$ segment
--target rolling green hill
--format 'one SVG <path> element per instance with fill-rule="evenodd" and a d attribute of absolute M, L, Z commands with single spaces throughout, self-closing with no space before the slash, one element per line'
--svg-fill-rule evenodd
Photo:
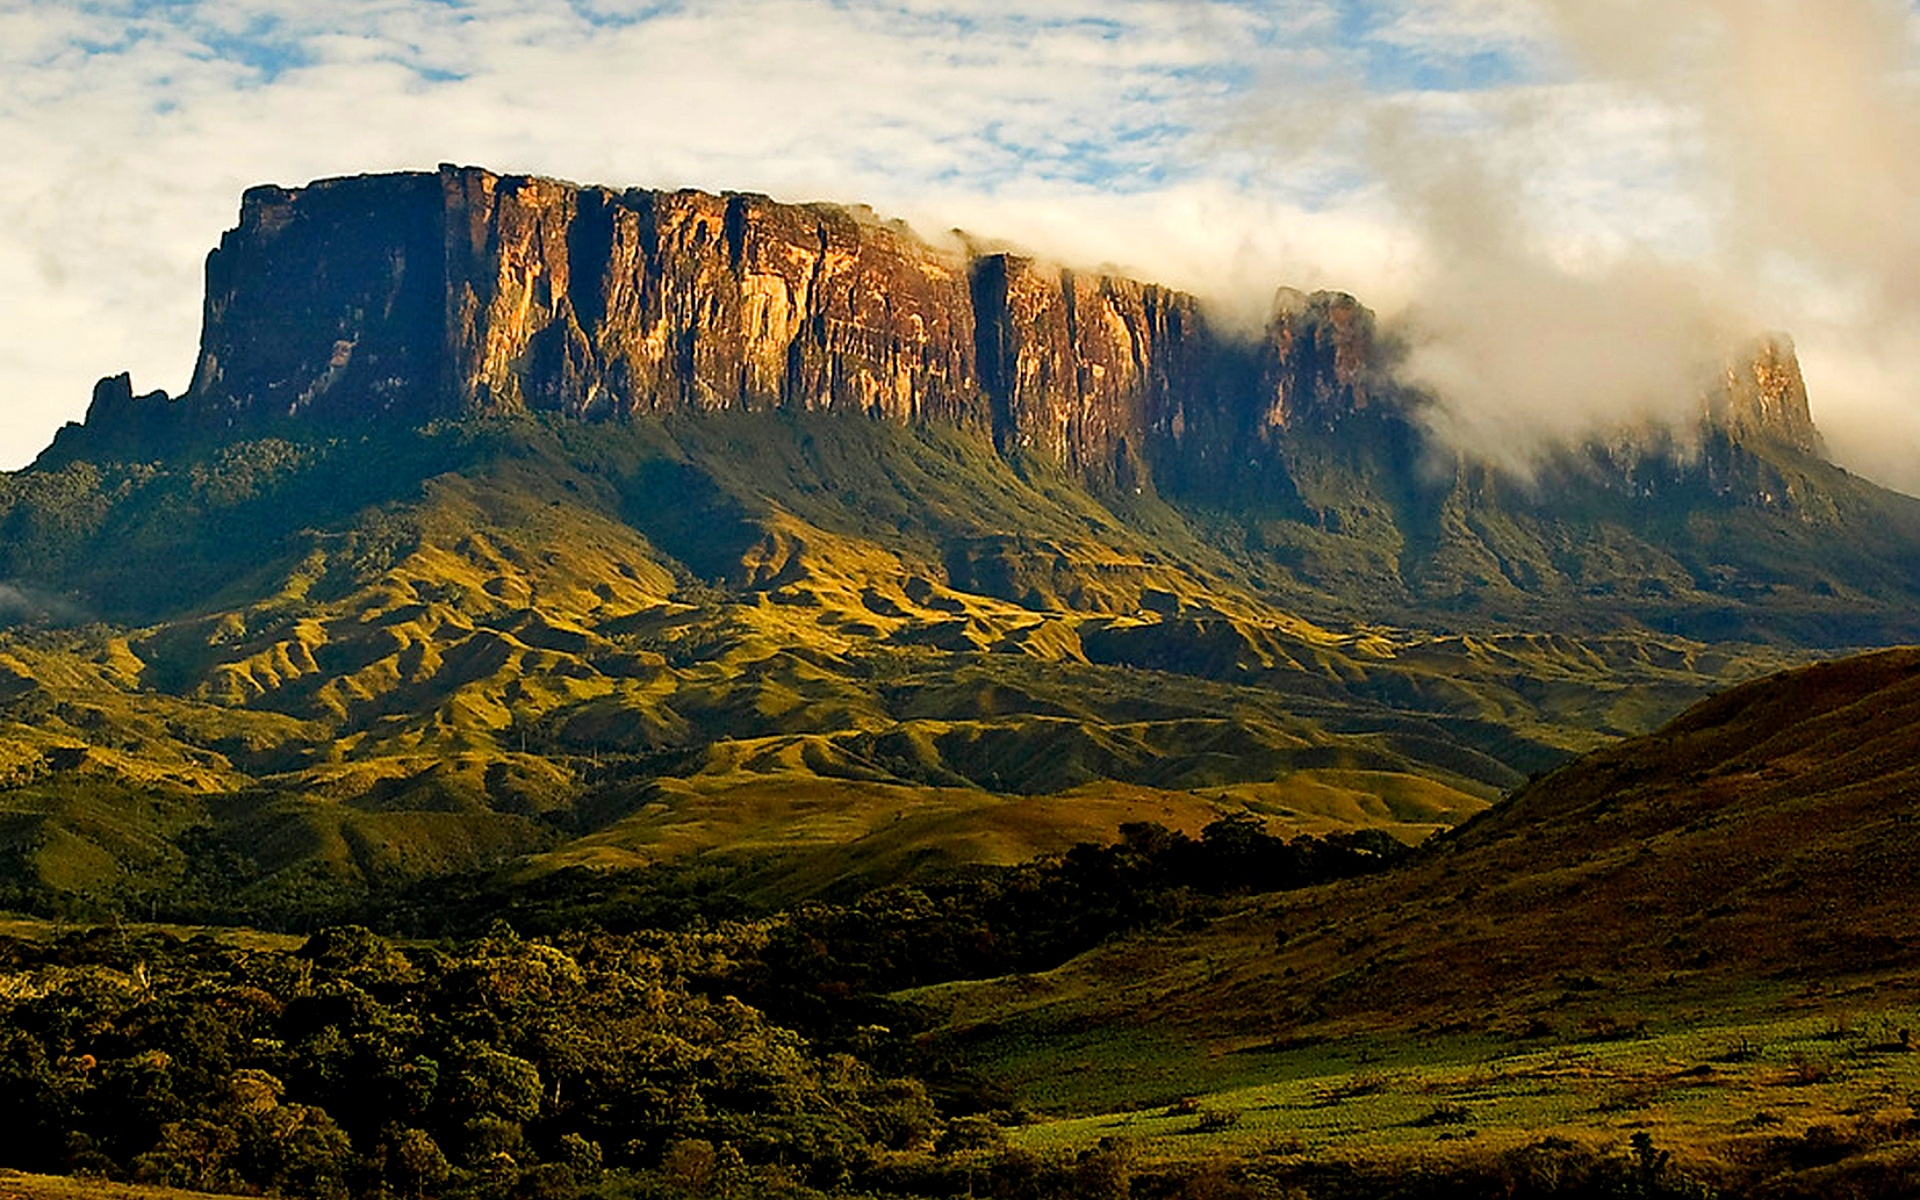
<path fill-rule="evenodd" d="M 1341 883 L 1225 878 L 1290 847 L 1226 820 L 1195 841 L 1136 824 L 1123 843 L 929 892 L 898 888 L 689 934 L 570 932 L 528 942 L 502 926 L 475 942 L 388 943 L 361 929 L 326 929 L 310 939 L 194 936 L 141 926 L 75 932 L 15 921 L 0 946 L 6 957 L 8 1160 L 34 1170 L 86 1169 L 118 1178 L 332 1196 L 431 1179 L 482 1195 L 541 1185 L 558 1195 L 927 1196 L 1229 1196 L 1275 1200 L 1454 1196 L 1905 1197 L 1920 1178 L 1920 1002 L 1912 928 L 1920 650 L 1899 649 L 1793 670 L 1716 695 L 1655 732 L 1582 756 L 1423 847 L 1369 868 L 1365 840 L 1347 840 Z M 1169 869 L 1211 898 L 1047 970 L 933 984 L 882 998 L 847 982 L 1008 951 L 1052 917 L 1099 916 L 1106 874 Z M 0 1184 L 25 1196 L 126 1196 L 125 1184 L 8 1175 Z M 1036 928 L 969 924 L 1026 903 Z"/>
<path fill-rule="evenodd" d="M 1202 931 L 1112 944 L 1044 977 L 957 985 L 928 993 L 969 1036 L 1045 1055 L 1086 1056 L 1086 1038 L 1049 1041 L 1039 1031 L 1094 1030 L 1123 1042 L 1149 1023 L 1169 1044 L 1229 1051 L 1391 1037 L 1488 1039 L 1522 1045 L 1608 1040 L 1699 1023 L 1729 1024 L 1769 1013 L 1904 1011 L 1920 1000 L 1911 983 L 1920 952 L 1910 918 L 1920 900 L 1910 865 L 1920 845 L 1920 651 L 1903 648 L 1797 669 L 1736 688 L 1694 707 L 1656 732 L 1592 753 L 1535 780 L 1383 875 L 1257 899 Z"/>
<path fill-rule="evenodd" d="M 860 211 L 697 193 L 623 193 L 451 168 L 253 190 L 210 264 L 200 364 L 185 396 L 135 395 L 126 376 L 101 381 L 85 424 L 67 427 L 32 468 L 0 477 L 0 764 L 5 903 L 46 913 L 140 912 L 282 923 L 347 912 L 427 878 L 703 863 L 746 871 L 766 904 L 956 863 L 1021 861 L 1149 819 L 1187 832 L 1247 810 L 1281 831 L 1381 828 L 1411 843 L 1470 817 L 1535 772 L 1659 723 L 1714 688 L 1848 647 L 1920 636 L 1920 506 L 1823 462 L 1790 346 L 1763 342 L 1702 400 L 1700 425 L 1563 448 L 1523 480 L 1457 455 L 1426 434 L 1431 399 L 1399 386 L 1371 314 L 1348 296 L 1281 294 L 1270 329 L 1250 343 L 1214 332 L 1194 297 L 1006 255 L 956 256 Z"/>
<path fill-rule="evenodd" d="M 8 479 L 9 570 L 68 607 L 16 626 L 2 653 L 16 904 L 98 911 L 219 903 L 266 918 L 454 870 L 633 866 L 715 852 L 826 859 L 789 877 L 891 872 L 929 848 L 945 860 L 1013 862 L 1149 818 L 1189 830 L 1244 806 L 1301 831 L 1380 825 L 1413 840 L 1467 817 L 1533 770 L 1654 721 L 1721 678 L 1790 661 L 1793 650 L 1708 645 L 1639 630 L 1589 636 L 1418 633 L 1379 625 L 1324 626 L 1293 615 L 1165 505 L 1148 529 L 1065 478 L 1016 469 L 967 436 L 824 415 L 577 425 L 520 419 L 395 430 L 317 443 L 241 442 L 168 461 L 34 470 Z"/>

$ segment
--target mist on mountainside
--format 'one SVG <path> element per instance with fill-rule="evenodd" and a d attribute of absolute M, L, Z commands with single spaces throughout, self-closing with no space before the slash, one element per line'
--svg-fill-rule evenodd
<path fill-rule="evenodd" d="M 122 190 L 27 190 L 12 225 L 36 232 L 37 287 L 17 289 L 15 371 L 72 379 L 66 331 L 87 328 L 91 375 L 131 368 L 143 387 L 180 387 L 191 352 L 195 263 L 227 212 L 230 186 L 465 159 L 537 173 L 628 184 L 764 191 L 789 201 L 867 202 L 933 236 L 957 225 L 1084 269 L 1104 267 L 1206 296 L 1217 325 L 1256 334 L 1279 286 L 1347 290 L 1386 316 L 1408 350 L 1404 377 L 1442 397 L 1431 421 L 1443 437 L 1524 470 L 1542 444 L 1643 420 L 1686 423 L 1726 359 L 1757 334 L 1786 332 L 1800 347 L 1820 422 L 1841 461 L 1887 483 L 1920 488 L 1920 422 L 1907 385 L 1920 363 L 1920 289 L 1908 272 L 1920 226 L 1907 201 L 1920 174 L 1910 13 L 1896 0 L 1622 0 L 1429 0 L 1420 4 L 1360 5 L 1342 22 L 1312 4 L 1259 18 L 1236 5 L 1148 7 L 1086 45 L 1077 31 L 1036 47 L 1012 15 L 979 60 L 912 39 L 939 32 L 837 18 L 807 35 L 850 65 L 840 87 L 822 90 L 742 68 L 727 27 L 689 18 L 622 37 L 687 38 L 674 72 L 648 72 L 649 88 L 723 94 L 726 104 L 686 106 L 761 146 L 768 87 L 792 104 L 776 153 L 757 157 L 714 135 L 655 129 L 630 153 L 555 115 L 644 110 L 608 72 L 539 70 L 535 87 L 510 36 L 491 69 L 389 91 L 355 87 L 355 122 L 338 121 L 342 65 L 320 50 L 314 68 L 263 81 L 257 103 L 212 109 L 218 87 L 169 99 L 171 120 L 139 136 L 140 155 L 87 164 L 85 179 L 112 173 Z M 1036 118 L 1018 131 L 1051 153 L 1072 129 L 1097 148 L 1108 119 L 1143 137 L 1090 176 L 1041 167 L 984 178 L 939 165 L 955 145 L 989 156 L 1026 147 L 960 138 L 1004 103 Z M 13 463 L 45 444 L 34 410 L 77 416 L 85 390 L 62 384 L 59 399 L 16 384 Z M 177 77 L 181 62 L 145 63 L 160 41 L 136 38 L 125 51 L 88 57 L 86 70 L 116 81 Z M 862 75 L 863 64 L 900 63 L 898 38 L 933 50 L 911 95 Z M 882 96 L 904 107 L 881 128 L 859 124 Z M 324 130 L 286 137 L 306 111 L 329 113 Z M 835 156 L 844 146 L 898 145 L 901 153 Z M 1139 95 L 1122 86 L 1136 68 L 1160 82 Z M 370 142 L 332 139 L 341 124 L 381 134 Z M 624 42 L 596 32 L 592 65 Z M 174 177 L 180 162 L 197 163 L 192 186 Z"/>
<path fill-rule="evenodd" d="M 1920 371 L 1920 216 L 1909 200 L 1920 188 L 1920 125 L 1912 12 L 1892 0 L 1777 0 L 1760 6 L 1708 0 L 1593 5 L 1561 0 L 1494 5 L 1490 20 L 1525 62 L 1528 80 L 1476 91 L 1417 90 L 1376 97 L 1343 80 L 1278 68 L 1234 135 L 1292 171 L 1339 161 L 1374 184 L 1369 201 L 1412 250 L 1395 260 L 1396 278 L 1351 274 L 1343 285 L 1377 305 L 1407 350 L 1402 378 L 1438 397 L 1428 422 L 1451 445 L 1523 472 L 1552 443 L 1656 422 L 1684 428 L 1699 417 L 1701 396 L 1747 341 L 1782 331 L 1798 344 L 1819 422 L 1840 462 L 1897 488 L 1920 489 L 1920 410 L 1909 383 Z"/>
<path fill-rule="evenodd" d="M 1683 112 L 1697 150 L 1698 187 L 1719 207 L 1712 270 L 1770 326 L 1794 330 L 1815 397 L 1816 412 L 1840 461 L 1909 491 L 1920 485 L 1920 416 L 1911 381 L 1920 371 L 1920 216 L 1910 199 L 1920 188 L 1920 100 L 1913 10 L 1893 0 L 1778 0 L 1759 7 L 1717 0 L 1596 6 L 1553 0 L 1552 13 L 1575 53 L 1610 77 Z"/>

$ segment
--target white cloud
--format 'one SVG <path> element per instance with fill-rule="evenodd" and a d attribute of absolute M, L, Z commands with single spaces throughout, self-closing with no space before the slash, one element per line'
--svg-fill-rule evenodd
<path fill-rule="evenodd" d="M 1900 0 L 1385 0 L 1371 7 L 1371 38 L 1321 75 L 1276 69 L 1240 131 L 1284 169 L 1314 161 L 1323 175 L 1368 179 L 1416 252 L 1406 279 L 1405 331 L 1416 345 L 1411 374 L 1440 393 L 1439 431 L 1458 442 L 1523 466 L 1543 442 L 1618 423 L 1685 416 L 1714 361 L 1762 330 L 1798 334 L 1818 417 L 1844 461 L 1894 485 L 1920 489 L 1920 397 L 1904 381 L 1920 374 L 1920 209 L 1920 64 L 1912 5 Z M 1340 68 L 1370 80 L 1366 88 L 1337 78 Z M 1363 188 L 1333 197 L 1350 204 Z"/>
<path fill-rule="evenodd" d="M 201 259 L 228 224 L 244 186 L 460 161 L 602 183 L 765 190 L 793 198 L 861 200 L 895 211 L 1023 193 L 1043 210 L 1180 174 L 1182 128 L 1219 85 L 1208 73 L 1226 64 L 1255 18 L 1247 8 L 1153 0 L 1047 3 L 713 0 L 700 4 L 571 6 L 559 0 L 481 0 L 460 6 L 349 0 L 318 6 L 274 0 L 207 0 L 192 4 L 27 5 L 0 23 L 0 144 L 17 180 L 0 201 L 0 386 L 9 401 L 0 429 L 0 462 L 19 463 L 38 451 L 60 419 L 78 417 L 95 376 L 131 366 L 139 387 L 184 385 L 195 346 Z"/>
<path fill-rule="evenodd" d="M 1671 390 L 1702 352 L 1691 339 L 1782 326 L 1799 334 L 1831 441 L 1883 476 L 1920 485 L 1920 473 L 1871 448 L 1920 444 L 1920 408 L 1902 390 L 1906 365 L 1920 366 L 1920 285 L 1909 269 L 1920 234 L 1906 200 L 1920 183 L 1911 37 L 1888 35 L 1906 13 L 1890 0 L 1772 0 L 1759 11 L 1731 0 L 1059 0 L 329 0 L 115 0 L 88 6 L 33 0 L 0 13 L 0 147 L 14 174 L 0 201 L 0 464 L 24 462 L 83 408 L 94 377 L 131 367 L 137 387 L 184 387 L 196 345 L 201 264 L 250 184 L 459 162 L 623 185 L 762 190 L 787 199 L 860 200 L 933 232 L 959 225 L 1079 263 L 1111 265 L 1213 297 L 1235 322 L 1256 322 L 1276 285 L 1338 286 L 1414 323 L 1425 378 L 1448 389 L 1453 434 L 1519 425 L 1545 436 L 1689 401 Z M 1554 343 L 1557 364 L 1521 361 Z"/>

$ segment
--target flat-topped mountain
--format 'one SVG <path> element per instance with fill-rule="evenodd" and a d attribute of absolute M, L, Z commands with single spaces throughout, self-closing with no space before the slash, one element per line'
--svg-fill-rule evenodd
<path fill-rule="evenodd" d="M 154 395 L 134 405 L 130 384 L 104 380 L 88 418 L 89 452 L 165 447 L 167 430 L 249 434 L 301 419 L 317 425 L 551 412 L 587 417 L 774 410 L 856 413 L 903 423 L 942 422 L 986 433 L 1003 452 L 1036 455 L 1092 482 L 1132 481 L 1151 466 L 1180 489 L 1183 471 L 1286 474 L 1275 439 L 1292 429 L 1327 430 L 1360 413 L 1404 415 L 1417 402 L 1396 386 L 1372 314 L 1350 296 L 1282 291 L 1265 335 L 1251 342 L 1219 335 L 1194 296 L 1115 276 L 1083 274 L 1015 255 L 938 249 L 861 209 L 776 203 L 763 196 L 595 188 L 444 165 L 439 171 L 323 180 L 304 188 L 256 187 L 244 196 L 239 224 L 209 257 L 203 342 L 191 387 L 177 402 Z M 1791 346 L 1767 340 L 1703 404 L 1703 418 L 1734 438 L 1776 440 L 1810 454 L 1821 450 Z"/>
<path fill-rule="evenodd" d="M 1520 625 L 1605 630 L 1639 626 L 1692 634 L 1849 646 L 1920 634 L 1907 600 L 1920 588 L 1920 507 L 1827 464 L 1790 341 L 1762 338 L 1701 395 L 1696 427 L 1606 435 L 1547 454 L 1531 479 L 1517 479 L 1437 442 L 1422 415 L 1435 401 L 1396 382 L 1394 345 L 1352 296 L 1280 291 L 1268 329 L 1252 341 L 1221 335 L 1195 297 L 1127 279 L 1076 272 L 1019 256 L 937 248 L 861 209 L 696 192 L 617 191 L 445 166 L 440 171 L 337 179 L 247 192 L 239 224 L 210 256 L 201 356 L 185 396 L 136 395 L 125 377 L 102 380 L 84 426 L 64 429 L 39 464 L 146 460 L 268 435 L 309 441 L 456 420 L 547 414 L 593 420 L 679 420 L 722 414 L 857 416 L 905 429 L 948 429 L 979 440 L 1020 470 L 1054 471 L 1120 505 L 1164 499 L 1247 570 L 1248 582 L 1309 615 L 1491 631 Z"/>
<path fill-rule="evenodd" d="M 1078 275 L 1005 254 L 978 258 L 932 248 L 901 227 L 840 206 L 779 204 L 759 196 L 601 189 L 444 166 L 439 172 L 326 180 L 302 189 L 254 188 L 244 198 L 240 223 L 209 258 L 204 339 L 192 386 L 179 402 L 134 405 L 110 387 L 88 422 L 126 440 L 176 424 L 200 430 L 262 431 L 289 417 L 325 422 L 558 412 L 587 417 L 778 409 L 859 413 L 905 423 L 936 420 L 990 433 L 999 446 L 1033 450 L 1096 475 L 1111 474 L 1148 439 L 1206 419 L 1186 411 L 1214 400 L 1221 350 L 1192 297 L 1126 280 Z"/>
<path fill-rule="evenodd" d="M 16 630 L 0 642 L 0 761 L 18 905 L 266 914 L 331 910 L 432 875 L 500 869 L 515 877 L 728 857 L 763 895 L 794 896 L 942 862 L 1009 862 L 1147 818 L 1191 830 L 1236 810 L 1300 832 L 1375 826 L 1412 840 L 1461 820 L 1565 756 L 1649 729 L 1708 691 L 1836 647 L 1920 638 L 1920 505 L 1826 463 L 1790 345 L 1766 339 L 1703 398 L 1697 426 L 1559 448 L 1526 480 L 1446 449 L 1427 433 L 1424 397 L 1396 381 L 1391 340 L 1355 298 L 1282 292 L 1260 338 L 1226 337 L 1191 295 L 1015 256 L 939 248 L 858 210 L 691 192 L 618 191 L 449 168 L 252 190 L 210 264 L 201 356 L 185 395 L 139 395 L 117 375 L 31 469 L 0 477 L 0 583 Z"/>

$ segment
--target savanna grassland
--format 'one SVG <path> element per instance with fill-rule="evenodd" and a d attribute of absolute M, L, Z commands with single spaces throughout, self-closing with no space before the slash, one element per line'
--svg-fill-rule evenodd
<path fill-rule="evenodd" d="M 852 878 L 898 879 L 924 850 L 947 862 L 1015 863 L 1148 820 L 1187 831 L 1246 808 L 1301 834 L 1381 827 L 1410 842 L 1465 819 L 1535 772 L 1620 735 L 1644 731 L 1715 686 L 1805 658 L 1799 645 L 1696 640 L 1643 628 L 1587 635 L 1425 630 L 1301 617 L 1164 501 L 1135 498 L 1118 510 L 1061 476 L 1016 468 L 965 436 L 844 418 L 606 425 L 497 421 L 309 443 L 249 442 L 155 463 L 101 467 L 82 462 L 6 480 L 7 575 L 38 580 L 1 662 L 12 906 L 46 914 L 281 922 L 337 917 L 418 880 L 510 868 L 520 876 L 718 858 L 751 859 L 751 896 L 779 902 Z"/>
<path fill-rule="evenodd" d="M 1770 720 L 1842 733 L 1794 752 L 1874 768 L 1836 805 L 1790 754 L 1759 759 L 1755 718 L 1690 720 L 1554 772 L 1570 755 L 1646 729 L 1717 684 L 1805 659 L 1807 648 L 1630 631 L 1550 635 L 1302 617 L 1192 510 L 1099 497 L 1063 477 L 1010 465 L 960 436 L 829 419 L 583 427 L 531 421 L 449 425 L 346 443 L 252 442 L 137 468 L 75 464 L 12 479 L 13 564 L 99 606 L 64 620 L 46 594 L 5 642 L 9 903 L 28 915 L 10 979 L 16 1166 L 194 1187 L 313 1194 L 1103 1194 L 1389 1195 L 1417 1185 L 1541 1194 L 1690 1194 L 1897 1158 L 1908 1067 L 1896 924 L 1912 899 L 1850 865 L 1902 859 L 1906 827 L 1877 807 L 1901 757 L 1900 659 L 1865 660 L 1838 690 L 1792 692 Z M 449 981 L 534 955 L 576 990 L 457 998 Z M 590 996 L 662 997 L 621 1043 Z M 285 932 L 247 947 L 196 939 L 207 923 Z M 476 1100 L 473 1061 L 525 1091 Z M 384 967 L 314 965 L 345 943 Z M 535 1011 L 571 1049 L 524 1041 Z M 104 918 L 126 933 L 61 933 Z"/>

